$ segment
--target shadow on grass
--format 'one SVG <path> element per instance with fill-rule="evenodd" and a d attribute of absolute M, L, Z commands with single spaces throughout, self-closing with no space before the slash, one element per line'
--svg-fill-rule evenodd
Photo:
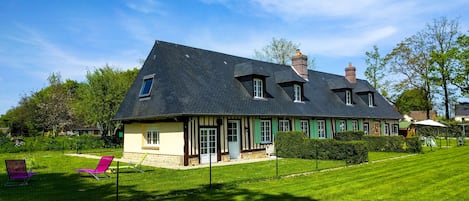
<path fill-rule="evenodd" d="M 3 186 L 7 182 L 7 178 L 6 174 L 0 174 L 0 200 L 17 201 L 31 200 L 38 201 L 61 201 L 65 200 L 70 201 L 96 200 L 103 201 L 107 201 L 116 200 L 116 178 L 112 177 L 109 179 L 97 180 L 85 174 L 71 173 L 39 173 L 33 177 L 27 186 Z M 156 192 L 152 192 L 138 191 L 130 189 L 131 193 L 135 193 L 139 197 L 151 197 L 150 193 L 158 193 Z M 135 199 L 129 198 L 131 200 Z"/>
<path fill-rule="evenodd" d="M 317 200 L 309 197 L 296 196 L 292 194 L 286 193 L 275 194 L 273 191 L 271 195 L 263 192 L 258 192 L 247 189 L 245 189 L 240 186 L 233 184 L 213 184 L 212 186 L 206 185 L 200 186 L 200 188 L 197 188 L 185 190 L 178 190 L 172 191 L 165 196 L 161 196 L 155 197 L 148 200 L 175 200 L 186 201 L 209 200 L 218 200 L 231 201 L 238 200 L 261 201 L 283 200 L 308 201 L 315 201 Z"/>

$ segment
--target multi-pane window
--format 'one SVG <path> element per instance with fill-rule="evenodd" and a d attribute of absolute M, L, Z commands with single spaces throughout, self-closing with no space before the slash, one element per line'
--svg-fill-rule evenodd
<path fill-rule="evenodd" d="M 346 121 L 345 120 L 341 120 L 340 119 L 339 124 L 338 132 L 341 132 L 346 130 Z"/>
<path fill-rule="evenodd" d="M 390 130 L 389 125 L 387 122 L 384 126 L 385 132 L 384 130 L 385 134 L 386 135 L 390 135 Z"/>
<path fill-rule="evenodd" d="M 369 135 L 369 123 L 364 123 L 363 126 L 364 133 L 365 135 Z"/>
<path fill-rule="evenodd" d="M 318 137 L 321 138 L 326 138 L 326 133 L 325 120 L 319 120 L 317 121 L 318 129 Z"/>
<path fill-rule="evenodd" d="M 353 131 L 355 131 L 359 130 L 358 125 L 358 121 L 356 120 L 352 120 L 352 127 Z"/>
<path fill-rule="evenodd" d="M 350 90 L 346 90 L 345 93 L 346 106 L 347 105 L 352 105 L 352 101 L 351 92 Z"/>
<path fill-rule="evenodd" d="M 301 131 L 305 133 L 305 135 L 309 137 L 309 121 L 307 120 L 300 120 L 300 123 Z"/>
<path fill-rule="evenodd" d="M 373 107 L 374 105 L 374 100 L 373 93 L 368 93 L 368 103 L 369 107 Z"/>
<path fill-rule="evenodd" d="M 228 142 L 234 142 L 238 141 L 238 123 L 235 121 L 230 121 L 232 120 L 228 121 L 227 130 L 228 128 Z"/>
<path fill-rule="evenodd" d="M 269 120 L 260 120 L 261 132 L 261 143 L 265 144 L 268 143 L 272 143 L 272 138 L 271 125 L 271 121 Z"/>
<path fill-rule="evenodd" d="M 290 121 L 288 120 L 279 120 L 279 131 L 286 131 L 284 132 L 290 131 Z"/>
<path fill-rule="evenodd" d="M 393 133 L 394 135 L 398 135 L 399 127 L 399 125 L 398 124 L 394 124 L 393 127 Z"/>
<path fill-rule="evenodd" d="M 147 129 L 145 137 L 146 145 L 159 145 L 160 143 L 160 134 L 158 130 L 156 129 Z"/>
<path fill-rule="evenodd" d="M 297 102 L 301 102 L 302 100 L 302 93 L 301 86 L 297 84 L 292 85 L 294 86 L 294 101 Z"/>
<path fill-rule="evenodd" d="M 254 98 L 263 98 L 263 93 L 264 95 L 263 88 L 263 80 L 258 78 L 254 78 L 253 81 Z"/>

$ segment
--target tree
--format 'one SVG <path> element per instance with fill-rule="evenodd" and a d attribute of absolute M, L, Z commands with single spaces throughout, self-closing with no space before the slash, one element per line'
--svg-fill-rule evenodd
<path fill-rule="evenodd" d="M 102 135 L 108 135 L 117 128 L 119 123 L 113 121 L 113 118 L 139 70 L 135 68 L 136 69 L 125 71 L 125 72 L 111 68 L 110 66 L 106 65 L 105 67 L 96 69 L 92 72 L 88 71 L 86 76 L 87 80 L 79 89 L 79 100 L 75 106 L 76 109 L 80 116 L 86 121 L 88 125 L 96 125 L 103 131 Z"/>
<path fill-rule="evenodd" d="M 269 45 L 268 45 L 264 47 L 259 51 L 255 50 L 255 56 L 256 58 L 261 60 L 280 64 L 286 65 L 291 62 L 290 61 L 291 56 L 295 54 L 296 50 L 299 49 L 299 44 L 296 44 L 283 38 L 278 39 L 278 40 L 274 37 Z"/>
<path fill-rule="evenodd" d="M 443 98 L 445 110 L 445 118 L 449 120 L 449 110 L 452 96 L 451 93 L 451 80 L 453 80 L 454 74 L 456 71 L 455 57 L 457 52 L 455 48 L 457 44 L 456 43 L 459 33 L 458 26 L 458 22 L 455 20 L 450 21 L 443 17 L 433 21 L 433 24 L 427 24 L 427 28 L 423 31 L 427 44 L 431 49 L 431 58 L 432 68 L 431 79 L 435 86 L 442 88 Z"/>
<path fill-rule="evenodd" d="M 367 79 L 372 85 L 375 89 L 379 91 L 385 96 L 387 96 L 388 92 L 387 91 L 386 86 L 388 86 L 388 82 L 383 80 L 385 76 L 385 61 L 383 56 L 382 58 L 376 45 L 374 45 L 372 51 L 366 51 L 365 53 L 367 57 L 365 60 L 367 67 L 364 73 Z"/>
<path fill-rule="evenodd" d="M 457 46 L 453 48 L 456 50 L 455 58 L 458 62 L 458 66 L 455 70 L 455 75 L 452 80 L 452 84 L 453 84 L 458 87 L 461 91 L 463 96 L 469 97 L 469 36 L 465 35 L 462 35 L 456 40 Z"/>
<path fill-rule="evenodd" d="M 425 107 L 432 104 L 431 103 L 426 102 L 430 100 L 427 100 L 425 90 L 421 89 L 409 89 L 411 90 L 406 90 L 401 93 L 398 97 L 395 102 L 395 104 L 401 114 L 409 113 L 411 111 L 424 111 L 428 108 Z"/>
<path fill-rule="evenodd" d="M 429 104 L 424 107 L 427 114 L 427 118 L 430 118 L 430 110 L 432 109 L 432 105 L 431 105 L 433 97 L 431 92 L 432 88 L 430 80 L 431 67 L 430 48 L 425 44 L 424 35 L 419 33 L 412 36 L 399 43 L 392 51 L 392 52 L 386 55 L 385 62 L 389 65 L 392 72 L 402 75 L 404 78 L 394 85 L 394 87 L 398 92 L 407 89 L 422 89 L 425 95 L 425 103 Z"/>

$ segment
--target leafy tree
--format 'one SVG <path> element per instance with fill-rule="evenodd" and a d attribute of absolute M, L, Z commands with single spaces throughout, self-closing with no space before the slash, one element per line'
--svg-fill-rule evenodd
<path fill-rule="evenodd" d="M 285 65 L 290 62 L 290 59 L 297 49 L 299 49 L 299 44 L 296 44 L 283 38 L 278 39 L 278 40 L 274 37 L 269 45 L 268 45 L 264 47 L 259 51 L 255 50 L 255 57 L 258 59 L 266 61 Z"/>
<path fill-rule="evenodd" d="M 443 17 L 433 21 L 433 24 L 427 24 L 426 29 L 422 32 L 425 37 L 427 45 L 431 48 L 431 58 L 432 68 L 431 79 L 436 87 L 441 87 L 445 111 L 445 118 L 449 120 L 449 109 L 452 97 L 451 82 L 453 79 L 457 67 L 455 58 L 457 52 L 455 48 L 457 44 L 456 41 L 460 34 L 458 28 L 458 22 L 455 20 L 450 21 Z"/>
<path fill-rule="evenodd" d="M 38 109 L 39 119 L 44 129 L 48 131 L 52 131 L 55 136 L 59 131 L 68 130 L 74 125 L 73 111 L 71 105 L 73 99 L 74 93 L 70 90 L 74 90 L 74 85 L 77 85 L 71 81 L 67 81 L 68 84 L 66 86 L 61 80 L 61 75 L 58 73 L 52 73 L 48 78 L 50 86 L 42 90 L 36 94 L 37 97 L 40 101 L 38 105 Z M 68 86 L 69 88 L 65 88 Z"/>
<path fill-rule="evenodd" d="M 409 113 L 411 111 L 423 111 L 427 110 L 427 106 L 431 105 L 431 103 L 428 103 L 426 97 L 425 90 L 419 89 L 409 89 L 411 90 L 406 90 L 401 93 L 396 100 L 395 103 L 400 113 L 403 114 Z"/>
<path fill-rule="evenodd" d="M 105 67 L 96 69 L 92 72 L 88 71 L 86 76 L 87 80 L 83 85 L 80 85 L 79 92 L 79 100 L 75 106 L 79 116 L 84 119 L 88 125 L 96 125 L 103 131 L 102 135 L 107 135 L 116 130 L 120 123 L 112 121 L 112 120 L 129 88 L 138 73 L 138 69 L 129 70 L 124 72 L 123 71 L 114 69 L 107 65 Z"/>
<path fill-rule="evenodd" d="M 385 96 L 387 96 L 387 91 L 386 86 L 388 86 L 389 82 L 384 80 L 385 74 L 385 59 L 380 54 L 377 46 L 375 44 L 372 51 L 366 51 L 365 53 L 367 57 L 365 60 L 367 67 L 364 73 L 367 79 L 372 85 L 375 89 L 379 91 Z"/>
<path fill-rule="evenodd" d="M 469 97 L 469 36 L 465 35 L 462 35 L 456 40 L 457 46 L 454 48 L 456 52 L 455 57 L 458 62 L 458 66 L 455 70 L 455 75 L 452 80 L 452 84 L 453 84 L 458 87 L 461 91 L 463 96 Z"/>
<path fill-rule="evenodd" d="M 426 37 L 420 33 L 412 36 L 399 43 L 392 51 L 392 52 L 386 55 L 385 62 L 389 65 L 392 72 L 402 75 L 403 79 L 396 83 L 394 87 L 396 91 L 401 91 L 407 89 L 421 89 L 425 95 L 425 103 L 430 104 L 425 106 L 428 119 L 430 116 L 430 110 L 432 109 L 432 105 L 431 105 L 433 97 L 431 92 L 432 88 L 430 77 L 431 71 L 431 59 L 430 54 L 431 50 L 429 46 L 427 46 L 424 39 Z"/>

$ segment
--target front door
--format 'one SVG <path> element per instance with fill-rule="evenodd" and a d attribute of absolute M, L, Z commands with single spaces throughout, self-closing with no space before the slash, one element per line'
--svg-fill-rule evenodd
<path fill-rule="evenodd" d="M 227 136 L 228 134 L 229 151 L 230 155 L 230 159 L 238 159 L 240 156 L 240 146 L 239 141 L 240 129 L 239 124 L 240 126 L 239 120 L 228 120 L 228 131 Z"/>
<path fill-rule="evenodd" d="M 217 142 L 217 129 L 215 128 L 201 128 L 200 131 L 200 164 L 204 164 L 212 162 L 217 162 L 217 146 L 216 148 Z"/>

